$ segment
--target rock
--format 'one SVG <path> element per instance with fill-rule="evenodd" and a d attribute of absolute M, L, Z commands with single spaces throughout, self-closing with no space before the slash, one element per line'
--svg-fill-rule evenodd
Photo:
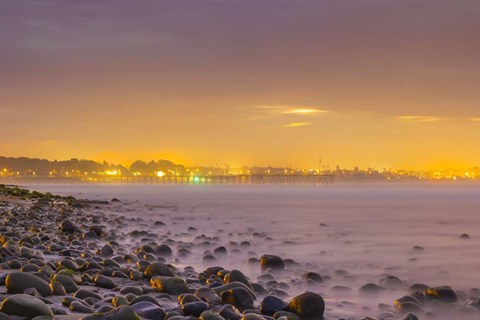
<path fill-rule="evenodd" d="M 310 292 L 306 292 L 302 294 L 293 298 L 290 302 L 288 306 L 289 310 L 294 313 L 300 316 L 301 320 L 322 320 L 325 308 L 325 303 L 322 297 L 316 293 Z"/>
<path fill-rule="evenodd" d="M 74 297 L 79 299 L 92 298 L 98 300 L 102 300 L 102 296 L 101 296 L 98 294 L 87 289 L 78 289 L 73 296 Z"/>
<path fill-rule="evenodd" d="M 78 290 L 78 286 L 72 277 L 66 276 L 61 274 L 57 274 L 51 279 L 51 284 L 56 283 L 60 283 L 64 288 L 67 293 L 72 293 L 77 291 Z"/>
<path fill-rule="evenodd" d="M 53 318 L 53 314 L 51 309 L 40 299 L 32 296 L 21 294 L 16 294 L 6 298 L 2 303 L 0 308 L 0 312 L 13 316 L 17 316 L 24 317 L 31 319 L 38 316 L 48 316 Z"/>
<path fill-rule="evenodd" d="M 369 283 L 364 285 L 359 289 L 359 293 L 366 295 L 375 295 L 381 293 L 383 290 L 383 288 L 374 283 Z"/>
<path fill-rule="evenodd" d="M 430 288 L 428 285 L 419 283 L 415 283 L 410 286 L 408 290 L 410 294 L 417 292 L 424 292 Z"/>
<path fill-rule="evenodd" d="M 121 306 L 120 307 L 106 313 L 97 313 L 83 317 L 79 320 L 140 320 L 140 319 L 131 306 Z"/>
<path fill-rule="evenodd" d="M 226 305 L 225 305 L 220 309 L 219 314 L 221 316 L 225 319 L 228 320 L 240 320 L 242 316 L 238 311 L 233 305 L 228 304 Z"/>
<path fill-rule="evenodd" d="M 78 301 L 72 301 L 70 304 L 69 308 L 72 312 L 79 313 L 92 313 L 93 311 L 86 303 Z"/>
<path fill-rule="evenodd" d="M 114 251 L 113 247 L 109 244 L 105 244 L 100 251 L 100 254 L 104 257 L 109 257 L 113 255 Z"/>
<path fill-rule="evenodd" d="M 112 298 L 112 302 L 111 300 L 113 307 L 115 307 L 116 308 L 122 305 L 129 305 L 129 301 L 125 297 L 121 296 L 114 296 L 116 297 Z"/>
<path fill-rule="evenodd" d="M 266 296 L 262 301 L 260 307 L 260 312 L 265 315 L 273 316 L 277 311 L 282 311 L 286 310 L 288 306 L 284 301 L 279 298 L 275 296 Z"/>
<path fill-rule="evenodd" d="M 458 300 L 458 298 L 455 291 L 451 288 L 447 286 L 444 286 L 440 287 L 432 288 L 428 289 L 424 292 L 427 297 L 432 299 L 441 301 L 445 303 L 456 303 Z"/>
<path fill-rule="evenodd" d="M 265 320 L 265 318 L 260 315 L 253 313 L 247 313 L 242 316 L 241 320 Z"/>
<path fill-rule="evenodd" d="M 79 270 L 80 268 L 77 263 L 69 259 L 63 259 L 59 261 L 57 265 L 58 265 L 58 267 L 69 269 L 75 271 Z"/>
<path fill-rule="evenodd" d="M 253 303 L 254 299 L 251 295 L 246 289 L 242 288 L 234 288 L 229 290 L 228 290 L 221 293 L 222 304 L 230 304 L 234 306 L 242 312 L 247 309 L 253 309 L 254 307 Z"/>
<path fill-rule="evenodd" d="M 112 289 L 117 286 L 116 285 L 114 281 L 107 277 L 102 275 L 99 275 L 95 277 L 94 282 L 96 286 L 103 288 L 110 289 Z"/>
<path fill-rule="evenodd" d="M 173 271 L 165 264 L 160 262 L 155 262 L 151 264 L 145 269 L 144 275 L 150 278 L 155 276 L 174 277 L 175 277 L 175 275 Z"/>
<path fill-rule="evenodd" d="M 203 312 L 202 312 L 200 316 L 199 315 L 199 320 L 224 320 L 226 319 L 217 313 L 211 310 L 207 310 Z"/>
<path fill-rule="evenodd" d="M 174 295 L 178 295 L 184 293 L 188 291 L 188 286 L 184 280 L 180 278 L 174 277 L 154 276 L 150 281 L 151 285 L 156 291 Z"/>
<path fill-rule="evenodd" d="M 291 312 L 285 311 L 278 311 L 272 316 L 276 319 L 287 320 L 300 320 L 300 317 L 296 314 Z"/>
<path fill-rule="evenodd" d="M 250 283 L 242 272 L 238 270 L 232 270 L 225 275 L 224 282 L 227 283 L 236 282 L 240 282 L 244 284 L 250 288 L 251 289 L 253 289 Z"/>
<path fill-rule="evenodd" d="M 409 313 L 421 314 L 422 316 L 424 313 L 424 312 L 420 306 L 416 303 L 415 302 L 405 301 L 406 302 L 401 302 L 396 304 L 395 306 L 399 314 L 403 315 Z"/>
<path fill-rule="evenodd" d="M 204 287 L 197 289 L 194 295 L 210 304 L 219 304 L 221 303 L 221 299 L 219 295 L 212 289 L 210 288 L 209 288 Z"/>
<path fill-rule="evenodd" d="M 314 283 L 320 283 L 324 282 L 324 280 L 322 276 L 317 273 L 313 272 L 306 272 L 304 276 L 305 280 L 310 281 Z"/>
<path fill-rule="evenodd" d="M 173 251 L 170 246 L 169 246 L 166 244 L 162 244 L 155 248 L 154 252 L 157 256 L 164 257 L 170 257 L 173 255 Z"/>
<path fill-rule="evenodd" d="M 24 292 L 28 288 L 34 288 L 43 296 L 51 296 L 52 292 L 50 287 L 48 283 L 41 279 L 33 275 L 28 273 L 18 272 L 14 272 L 9 274 L 6 278 L 5 283 L 8 293 L 19 294 Z"/>
<path fill-rule="evenodd" d="M 59 282 L 51 282 L 50 285 L 50 287 L 52 291 L 53 295 L 60 296 L 68 295 L 63 285 Z"/>
<path fill-rule="evenodd" d="M 104 234 L 104 230 L 102 226 L 97 225 L 93 225 L 89 227 L 89 231 L 95 233 L 96 236 L 100 237 Z"/>
<path fill-rule="evenodd" d="M 225 285 L 216 287 L 212 289 L 219 295 L 221 295 L 222 292 L 227 291 L 231 289 L 238 288 L 242 288 L 248 291 L 254 300 L 256 297 L 254 293 L 249 287 L 244 284 L 240 282 L 232 282 Z"/>
<path fill-rule="evenodd" d="M 399 320 L 419 320 L 419 318 L 413 313 L 409 313 L 405 315 Z"/>
<path fill-rule="evenodd" d="M 159 306 L 151 302 L 147 301 L 142 301 L 131 305 L 131 307 L 136 313 L 138 315 L 145 318 L 155 320 L 162 320 L 164 319 L 166 314 L 164 310 Z"/>
<path fill-rule="evenodd" d="M 62 222 L 60 226 L 60 230 L 61 228 L 62 232 L 70 233 L 74 233 L 76 229 L 75 226 L 75 224 L 70 220 L 66 220 L 62 221 Z"/>
<path fill-rule="evenodd" d="M 181 309 L 182 307 L 183 312 L 186 316 L 190 316 L 199 317 L 201 313 L 207 310 L 208 308 L 208 304 L 202 301 L 199 301 L 195 302 L 190 302 L 182 304 Z"/>
<path fill-rule="evenodd" d="M 405 283 L 400 279 L 399 278 L 394 276 L 389 275 L 384 278 L 380 279 L 380 285 L 385 288 L 394 290 L 395 289 L 401 289 L 405 287 Z"/>
<path fill-rule="evenodd" d="M 274 255 L 264 255 L 260 258 L 260 262 L 261 270 L 264 271 L 267 269 L 278 270 L 283 270 L 285 269 L 285 265 L 283 260 L 279 257 Z"/>

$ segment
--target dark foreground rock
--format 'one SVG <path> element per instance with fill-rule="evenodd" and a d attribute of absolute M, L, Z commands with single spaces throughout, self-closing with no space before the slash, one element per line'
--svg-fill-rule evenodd
<path fill-rule="evenodd" d="M 25 317 L 29 319 L 39 316 L 44 316 L 53 317 L 52 310 L 43 301 L 38 298 L 29 295 L 21 294 L 16 294 L 6 298 L 1 304 L 0 311 L 8 315 L 13 316 Z"/>
<path fill-rule="evenodd" d="M 325 309 L 325 303 L 323 298 L 319 295 L 315 293 L 311 292 L 306 292 L 302 294 L 293 298 L 290 302 L 288 306 L 289 310 L 294 313 L 300 316 L 301 320 L 322 320 Z"/>

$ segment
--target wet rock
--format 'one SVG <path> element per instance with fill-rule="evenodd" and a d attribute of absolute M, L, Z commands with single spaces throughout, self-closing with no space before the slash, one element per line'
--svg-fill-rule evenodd
<path fill-rule="evenodd" d="M 74 233 L 76 230 L 75 224 L 70 220 L 65 220 L 61 222 L 60 228 L 62 232 L 70 233 Z"/>
<path fill-rule="evenodd" d="M 102 288 L 111 289 L 115 287 L 117 287 L 116 286 L 115 282 L 111 279 L 107 277 L 102 275 L 99 275 L 95 277 L 94 280 L 95 285 Z"/>
<path fill-rule="evenodd" d="M 74 297 L 80 299 L 84 299 L 89 297 L 98 300 L 102 300 L 102 296 L 101 296 L 98 294 L 87 289 L 79 289 L 79 290 L 75 292 Z"/>
<path fill-rule="evenodd" d="M 425 290 L 425 294 L 428 298 L 441 301 L 445 303 L 454 303 L 458 301 L 458 298 L 456 292 L 451 288 L 447 286 L 443 286 L 441 287 L 432 288 Z"/>
<path fill-rule="evenodd" d="M 264 255 L 260 258 L 260 262 L 261 270 L 264 271 L 268 269 L 277 270 L 283 270 L 285 269 L 285 265 L 283 260 L 279 257 L 274 255 Z"/>
<path fill-rule="evenodd" d="M 380 285 L 385 288 L 390 289 L 401 289 L 405 287 L 405 283 L 400 279 L 399 278 L 394 276 L 389 275 L 380 280 Z"/>
<path fill-rule="evenodd" d="M 364 285 L 359 289 L 359 293 L 366 295 L 375 295 L 381 293 L 384 289 L 380 286 L 374 283 L 369 283 Z"/>
<path fill-rule="evenodd" d="M 229 290 L 222 292 L 220 296 L 222 300 L 222 304 L 230 304 L 236 307 L 238 310 L 243 311 L 247 309 L 253 309 L 254 307 L 253 303 L 254 299 L 251 295 L 246 289 L 242 288 L 234 288 Z"/>
<path fill-rule="evenodd" d="M 155 320 L 162 320 L 164 319 L 166 314 L 163 308 L 162 308 L 156 304 L 153 303 L 148 301 L 142 301 L 131 305 L 131 307 L 136 313 L 138 315 L 145 318 Z"/>
<path fill-rule="evenodd" d="M 125 286 L 127 287 L 123 287 L 120 291 L 121 294 L 125 295 L 129 293 L 132 293 L 138 296 L 139 295 L 143 294 L 143 289 L 139 287 L 135 286 Z"/>
<path fill-rule="evenodd" d="M 200 316 L 199 315 L 199 320 L 225 320 L 225 318 L 218 314 L 218 313 L 211 310 L 207 310 L 203 312 L 202 312 Z"/>
<path fill-rule="evenodd" d="M 154 276 L 150 281 L 152 288 L 159 292 L 176 295 L 187 292 L 189 290 L 188 286 L 184 280 L 180 278 L 174 277 Z"/>
<path fill-rule="evenodd" d="M 56 274 L 52 279 L 51 284 L 56 283 L 60 283 L 64 288 L 67 293 L 72 293 L 77 291 L 78 290 L 78 286 L 77 284 L 72 277 L 60 274 Z"/>
<path fill-rule="evenodd" d="M 300 316 L 301 320 L 322 320 L 325 308 L 325 303 L 322 297 L 316 293 L 310 292 L 306 292 L 302 294 L 293 298 L 290 302 L 288 306 L 289 310 L 294 313 Z"/>
<path fill-rule="evenodd" d="M 64 287 L 61 283 L 57 282 L 51 282 L 50 285 L 51 290 L 53 295 L 62 296 L 66 295 L 67 293 Z"/>
<path fill-rule="evenodd" d="M 175 275 L 173 271 L 166 264 L 159 262 L 154 262 L 156 263 L 149 264 L 144 273 L 145 275 L 146 276 L 150 278 L 156 276 L 174 277 Z"/>
<path fill-rule="evenodd" d="M 260 307 L 260 312 L 265 315 L 273 316 L 276 312 L 280 311 L 284 311 L 286 310 L 288 306 L 284 301 L 279 298 L 275 296 L 266 296 L 262 301 Z"/>
<path fill-rule="evenodd" d="M 155 248 L 154 252 L 157 256 L 164 257 L 170 257 L 173 255 L 173 251 L 171 247 L 170 246 L 166 244 L 162 244 Z"/>
<path fill-rule="evenodd" d="M 413 313 L 409 313 L 405 315 L 399 320 L 419 320 L 419 318 Z"/>
<path fill-rule="evenodd" d="M 98 313 L 86 316 L 81 318 L 80 320 L 138 320 L 140 319 L 133 309 L 131 307 L 127 306 L 120 306 L 120 307 L 106 313 Z"/>
<path fill-rule="evenodd" d="M 29 319 L 39 316 L 47 316 L 52 318 L 53 316 L 52 310 L 41 300 L 35 297 L 23 294 L 16 294 L 6 298 L 1 304 L 0 311 L 8 315 L 13 316 L 25 317 Z"/>
<path fill-rule="evenodd" d="M 93 313 L 93 310 L 86 304 L 79 301 L 72 301 L 70 304 L 69 308 L 72 312 L 79 313 Z"/>
<path fill-rule="evenodd" d="M 6 278 L 5 283 L 8 293 L 18 294 L 22 293 L 28 288 L 34 288 L 43 296 L 51 296 L 52 292 L 48 283 L 41 279 L 33 275 L 28 273 L 18 272 L 14 272 L 9 274 Z"/>
<path fill-rule="evenodd" d="M 254 313 L 247 313 L 242 316 L 241 320 L 264 320 L 266 319 L 262 316 Z"/>
<path fill-rule="evenodd" d="M 240 320 L 242 316 L 238 310 L 233 305 L 229 304 L 225 305 L 220 309 L 219 314 L 221 316 L 225 319 L 228 320 Z"/>
<path fill-rule="evenodd" d="M 111 245 L 107 244 L 103 246 L 99 253 L 104 257 L 109 257 L 113 255 L 114 251 L 113 247 Z"/>
<path fill-rule="evenodd" d="M 253 289 L 250 283 L 242 272 L 238 270 L 232 270 L 226 274 L 224 280 L 225 283 L 238 282 L 240 282 L 244 284 L 250 288 L 251 289 Z"/>
<path fill-rule="evenodd" d="M 285 311 L 278 311 L 272 316 L 276 319 L 287 320 L 301 320 L 299 316 L 296 314 L 291 312 Z"/>
<path fill-rule="evenodd" d="M 396 308 L 398 313 L 402 315 L 409 313 L 413 313 L 418 314 L 423 316 L 424 312 L 420 306 L 417 303 L 409 301 L 405 301 L 405 302 L 396 303 L 395 306 Z"/>
<path fill-rule="evenodd" d="M 254 299 L 256 299 L 256 297 L 253 291 L 248 287 L 244 284 L 240 282 L 233 282 L 220 286 L 213 288 L 213 290 L 219 295 L 225 291 L 236 288 L 242 288 L 246 290 L 252 297 Z"/>
<path fill-rule="evenodd" d="M 219 304 L 221 303 L 221 299 L 220 297 L 213 289 L 209 288 L 202 287 L 202 288 L 197 289 L 194 295 L 200 299 L 205 301 L 210 304 Z"/>
<path fill-rule="evenodd" d="M 188 316 L 190 316 L 199 317 L 201 313 L 207 310 L 208 308 L 208 304 L 204 302 L 200 301 L 196 301 L 198 302 L 191 302 L 182 304 L 181 308 L 182 308 L 184 314 Z"/>
<path fill-rule="evenodd" d="M 324 282 L 324 278 L 320 275 L 318 273 L 312 272 L 306 272 L 304 276 L 305 280 L 310 281 L 314 283 L 320 283 Z"/>
<path fill-rule="evenodd" d="M 424 292 L 431 287 L 425 284 L 415 283 L 410 286 L 408 290 L 410 294 L 417 292 Z"/>

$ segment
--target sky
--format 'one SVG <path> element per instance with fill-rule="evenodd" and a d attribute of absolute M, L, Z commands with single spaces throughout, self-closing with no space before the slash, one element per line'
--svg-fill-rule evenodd
<path fill-rule="evenodd" d="M 480 166 L 480 18 L 480 0 L 170 0 L 0 0 L 0 155 L 59 159 L 79 158 L 127 164 L 135 160 L 167 159 L 189 165 L 266 165 L 317 168 L 319 159 L 329 166 L 422 169 Z"/>

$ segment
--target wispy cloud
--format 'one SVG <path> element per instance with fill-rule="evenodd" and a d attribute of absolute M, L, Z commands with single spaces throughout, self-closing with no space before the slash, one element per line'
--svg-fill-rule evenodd
<path fill-rule="evenodd" d="M 34 141 L 36 144 L 43 145 L 51 145 L 56 144 L 59 142 L 56 140 L 38 140 Z"/>
<path fill-rule="evenodd" d="M 395 117 L 395 119 L 401 122 L 437 122 L 442 120 L 442 118 L 435 116 L 421 116 L 410 115 L 406 116 L 399 116 Z"/>
<path fill-rule="evenodd" d="M 290 123 L 283 126 L 286 127 L 301 127 L 305 126 L 312 125 L 312 123 L 304 122 L 293 122 L 295 123 Z"/>
<path fill-rule="evenodd" d="M 432 123 L 436 122 L 447 123 L 456 123 L 458 124 L 463 123 L 480 122 L 480 117 L 464 118 L 455 117 L 439 116 L 425 116 L 410 115 L 406 116 L 399 116 L 392 118 L 399 122 L 410 123 Z"/>
<path fill-rule="evenodd" d="M 314 115 L 322 113 L 328 112 L 327 110 L 314 108 L 292 108 L 294 109 L 290 109 L 283 112 L 285 114 L 306 115 Z"/>
<path fill-rule="evenodd" d="M 251 107 L 252 113 L 250 116 L 250 120 L 255 120 L 270 119 L 282 117 L 305 116 L 318 116 L 324 113 L 331 112 L 328 110 L 319 108 L 311 107 L 284 105 L 277 106 L 275 105 L 263 105 Z"/>

